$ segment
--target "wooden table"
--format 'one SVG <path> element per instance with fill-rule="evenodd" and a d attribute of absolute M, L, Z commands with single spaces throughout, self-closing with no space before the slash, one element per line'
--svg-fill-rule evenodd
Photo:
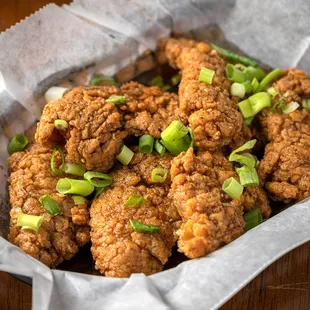
<path fill-rule="evenodd" d="M 252 281 L 221 308 L 223 310 L 235 309 L 268 310 L 289 310 L 296 309 L 305 310 L 310 309 L 310 241 L 302 246 L 292 251 L 284 256 L 274 263 Z M 6 273 L 0 272 L 0 309 L 3 310 L 9 309 L 14 310 L 20 309 L 25 310 L 31 309 L 31 287 L 28 285 L 17 280 Z M 20 20 L 24 18 L 49 2 L 48 0 L 0 0 L 0 31 L 3 31 Z M 55 0 L 54 3 L 59 4 L 68 3 L 71 1 L 65 0 Z"/>

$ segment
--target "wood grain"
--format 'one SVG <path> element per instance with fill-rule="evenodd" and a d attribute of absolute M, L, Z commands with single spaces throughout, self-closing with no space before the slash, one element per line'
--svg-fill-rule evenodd
<path fill-rule="evenodd" d="M 310 309 L 310 241 L 284 256 L 270 266 L 246 286 L 220 309 L 224 310 L 248 309 L 255 310 L 305 310 Z M 0 272 L 0 310 L 31 310 L 31 287 L 24 283 L 3 272 Z M 3 31 L 48 3 L 50 1 L 42 0 L 0 0 L 0 31 Z M 54 3 L 59 4 L 68 3 L 71 1 L 55 0 Z"/>

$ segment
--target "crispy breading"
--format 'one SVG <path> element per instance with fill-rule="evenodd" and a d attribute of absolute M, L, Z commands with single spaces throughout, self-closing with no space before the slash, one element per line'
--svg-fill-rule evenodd
<path fill-rule="evenodd" d="M 78 251 L 79 246 L 86 244 L 90 239 L 88 223 L 89 219 L 89 214 L 86 206 L 79 206 L 85 210 L 80 214 L 78 218 L 71 211 L 77 208 L 70 197 L 57 193 L 56 188 L 56 183 L 60 177 L 54 176 L 51 170 L 50 165 L 52 152 L 50 149 L 36 145 L 31 145 L 25 151 L 12 154 L 9 158 L 8 165 L 11 174 L 9 178 L 10 187 L 9 185 L 10 200 L 12 207 L 10 214 L 11 216 L 9 240 L 14 244 L 18 246 L 28 254 L 39 260 L 46 265 L 53 268 L 64 260 L 71 259 Z M 31 230 L 22 230 L 17 225 L 17 220 L 20 213 L 31 214 L 29 215 L 43 216 L 43 222 L 37 233 Z M 39 198 L 45 194 L 50 194 L 51 197 L 56 200 L 64 215 L 50 216 L 40 203 Z M 60 157 L 56 157 L 56 163 L 58 166 L 61 162 Z"/>
<path fill-rule="evenodd" d="M 128 167 L 119 165 L 114 168 L 111 174 L 113 181 L 113 185 L 92 202 L 90 212 L 91 218 L 90 222 L 91 230 L 92 252 L 95 263 L 95 268 L 107 276 L 114 277 L 127 277 L 134 273 L 142 272 L 148 275 L 162 270 L 170 255 L 173 246 L 176 241 L 176 236 L 175 232 L 179 224 L 179 215 L 167 196 L 169 191 L 170 183 L 170 178 L 164 183 L 151 183 L 151 172 L 154 167 L 170 168 L 171 156 L 167 155 L 161 156 L 157 154 L 143 154 L 136 154 Z M 130 224 L 131 219 L 147 224 L 160 225 L 160 232 L 154 233 L 139 233 L 134 231 Z M 139 206 L 131 206 L 125 207 L 124 204 L 132 194 L 142 196 L 148 201 L 144 204 Z"/>

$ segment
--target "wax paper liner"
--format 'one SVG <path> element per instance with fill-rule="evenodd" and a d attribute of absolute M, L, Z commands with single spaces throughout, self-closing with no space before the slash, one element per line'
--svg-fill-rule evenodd
<path fill-rule="evenodd" d="M 309 71 L 310 67 L 309 36 L 309 1 L 251 1 L 250 5 L 246 0 L 216 1 L 191 0 L 169 1 L 160 0 L 146 1 L 130 0 L 96 1 L 78 0 L 63 8 L 52 5 L 47 6 L 9 30 L 0 35 L 0 142 L 0 233 L 6 238 L 8 223 L 9 203 L 6 183 L 7 175 L 6 162 L 7 158 L 6 145 L 12 136 L 27 129 L 40 115 L 43 105 L 41 95 L 49 86 L 58 82 L 69 74 L 82 69 L 90 72 L 103 72 L 110 75 L 131 63 L 147 48 L 155 49 L 157 39 L 172 33 L 186 32 L 188 36 L 202 40 L 210 38 L 225 45 L 230 41 L 243 52 L 269 65 L 282 67 L 297 66 Z M 33 278 L 33 309 L 144 309 L 148 306 L 152 309 L 214 309 L 218 307 L 273 261 L 293 248 L 309 240 L 310 236 L 310 202 L 302 202 L 282 212 L 228 245 L 204 258 L 184 262 L 175 268 L 147 277 L 140 274 L 133 275 L 128 279 L 115 279 L 50 269 L 25 254 L 19 249 L 0 237 L 0 270 Z"/>

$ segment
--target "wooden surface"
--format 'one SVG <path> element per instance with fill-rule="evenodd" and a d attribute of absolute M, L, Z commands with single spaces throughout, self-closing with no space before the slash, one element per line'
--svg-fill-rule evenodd
<path fill-rule="evenodd" d="M 239 309 L 264 310 L 288 310 L 295 309 L 305 310 L 310 309 L 310 242 L 309 242 L 287 254 L 274 263 L 252 281 L 221 308 L 223 310 Z M 17 280 L 6 273 L 0 272 L 0 309 L 4 310 L 8 309 L 13 310 L 26 310 L 31 309 L 31 287 L 28 285 Z M 49 2 L 45 0 L 0 0 L 0 31 L 3 31 L 20 20 L 24 18 Z M 68 3 L 71 1 L 55 0 L 54 3 L 59 4 Z"/>

